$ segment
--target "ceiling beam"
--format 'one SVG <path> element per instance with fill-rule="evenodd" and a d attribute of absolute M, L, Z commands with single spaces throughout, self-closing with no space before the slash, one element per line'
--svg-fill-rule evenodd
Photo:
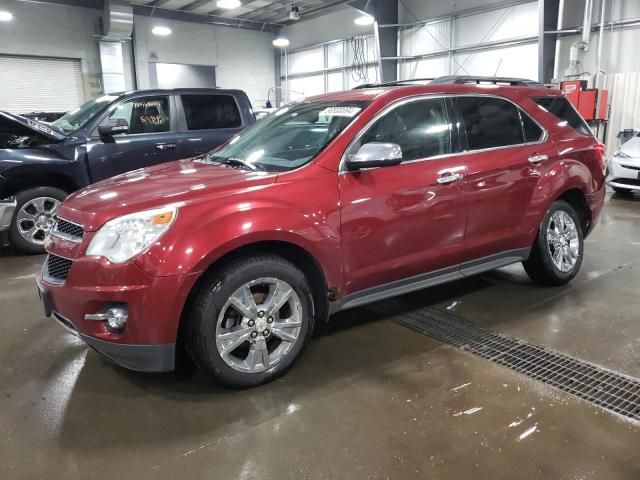
<path fill-rule="evenodd" d="M 179 9 L 179 10 L 184 11 L 191 12 L 209 3 L 213 0 L 196 0 L 192 2 Z"/>

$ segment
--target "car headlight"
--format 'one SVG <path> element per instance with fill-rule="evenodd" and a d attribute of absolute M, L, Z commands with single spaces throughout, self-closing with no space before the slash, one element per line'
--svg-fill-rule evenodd
<path fill-rule="evenodd" d="M 620 150 L 618 150 L 614 152 L 613 156 L 619 158 L 631 158 L 631 156 L 627 154 Z"/>
<path fill-rule="evenodd" d="M 86 256 L 101 256 L 113 263 L 123 263 L 147 249 L 167 231 L 174 221 L 177 215 L 178 207 L 166 207 L 157 209 L 138 212 L 122 216 L 111 220 L 102 226 L 93 238 L 86 252 Z"/>

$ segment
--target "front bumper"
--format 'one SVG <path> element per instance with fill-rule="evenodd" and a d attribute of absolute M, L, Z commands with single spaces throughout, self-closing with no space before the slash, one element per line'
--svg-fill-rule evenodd
<path fill-rule="evenodd" d="M 628 158 L 612 157 L 607 163 L 607 172 L 606 183 L 610 186 L 624 189 L 640 191 L 640 159 L 634 158 Z"/>
<path fill-rule="evenodd" d="M 15 198 L 8 198 L 10 199 L 0 200 L 0 232 L 8 230 L 11 224 L 12 220 L 17 204 Z"/>
<path fill-rule="evenodd" d="M 68 331 L 76 335 L 104 357 L 123 367 L 133 370 L 151 372 L 172 371 L 175 365 L 175 348 L 179 322 L 188 293 L 197 279 L 197 275 L 183 275 L 167 277 L 152 277 L 132 262 L 114 266 L 104 259 L 82 257 L 73 261 L 67 277 L 63 283 L 54 283 L 46 280 L 46 267 L 37 279 L 38 291 L 43 303 L 46 315 L 53 318 Z M 128 319 L 124 331 L 120 333 L 111 332 L 104 321 L 87 320 L 84 315 L 100 313 L 113 304 L 127 305 Z"/>

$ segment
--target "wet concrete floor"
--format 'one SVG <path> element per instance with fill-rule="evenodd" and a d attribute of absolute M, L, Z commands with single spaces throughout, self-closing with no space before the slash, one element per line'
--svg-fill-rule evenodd
<path fill-rule="evenodd" d="M 112 366 L 44 316 L 35 291 L 34 278 L 44 257 L 22 257 L 3 250 L 0 254 L 0 479 L 148 479 L 327 479 L 443 478 L 640 479 L 640 426 L 526 377 L 438 342 L 359 309 L 334 316 L 329 332 L 314 340 L 301 360 L 286 376 L 269 385 L 248 391 L 223 391 L 198 373 L 190 376 L 137 374 Z M 445 308 L 482 325 L 640 378 L 640 197 L 630 198 L 609 195 L 603 221 L 587 242 L 582 272 L 568 287 L 541 288 L 531 284 L 520 266 L 508 267 L 489 274 L 406 296 L 408 302 Z"/>

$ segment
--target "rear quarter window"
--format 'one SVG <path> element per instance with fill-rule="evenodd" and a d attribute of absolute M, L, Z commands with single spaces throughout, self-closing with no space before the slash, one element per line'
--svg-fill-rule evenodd
<path fill-rule="evenodd" d="M 546 97 L 533 97 L 533 100 L 539 105 L 562 121 L 565 122 L 581 134 L 589 136 L 593 136 L 593 134 L 586 122 L 573 107 L 567 98 L 558 96 L 550 96 Z"/>

